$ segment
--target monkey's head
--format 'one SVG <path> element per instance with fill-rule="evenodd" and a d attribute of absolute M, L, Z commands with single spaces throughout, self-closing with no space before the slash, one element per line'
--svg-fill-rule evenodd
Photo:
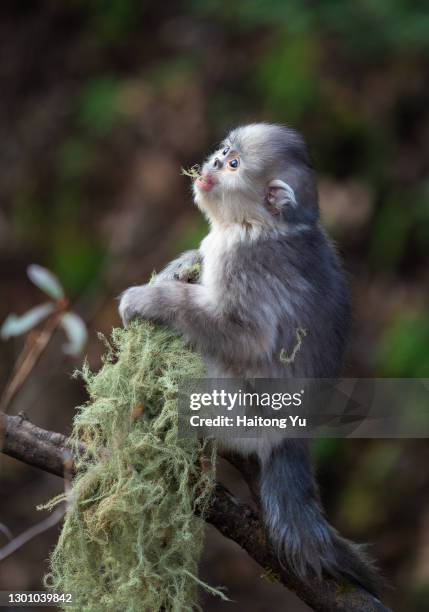
<path fill-rule="evenodd" d="M 222 223 L 234 223 L 272 227 L 281 223 L 294 224 L 303 223 L 308 224 L 315 223 L 318 218 L 317 192 L 314 175 L 304 140 L 297 132 L 284 126 L 263 123 L 240 127 L 231 131 L 219 148 L 207 159 L 202 168 L 200 177 L 194 181 L 194 198 L 196 203 L 210 220 Z"/>

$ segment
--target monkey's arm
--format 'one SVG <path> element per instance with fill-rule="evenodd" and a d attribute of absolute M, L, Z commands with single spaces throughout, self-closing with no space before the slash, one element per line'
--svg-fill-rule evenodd
<path fill-rule="evenodd" d="M 196 282 L 196 278 L 198 278 L 196 267 L 202 264 L 202 257 L 200 251 L 196 249 L 184 252 L 177 258 L 168 264 L 160 273 L 156 275 L 154 283 L 157 283 L 165 281 L 178 280 L 184 282 Z"/>
<path fill-rule="evenodd" d="M 119 311 L 125 326 L 133 319 L 139 317 L 173 326 L 190 342 L 206 354 L 217 355 L 221 354 L 223 359 L 227 361 L 236 358 L 237 351 L 243 359 L 251 359 L 257 354 L 260 358 L 265 353 L 271 351 L 275 341 L 272 321 L 260 314 L 257 318 L 248 312 L 246 318 L 233 308 L 220 310 L 213 302 L 207 290 L 203 285 L 186 283 L 175 281 L 161 281 L 153 284 L 129 288 L 121 296 Z"/>

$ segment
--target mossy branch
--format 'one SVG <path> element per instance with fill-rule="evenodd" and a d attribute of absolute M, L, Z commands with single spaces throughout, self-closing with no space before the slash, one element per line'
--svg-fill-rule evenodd
<path fill-rule="evenodd" d="M 389 609 L 367 592 L 347 584 L 340 584 L 330 578 L 320 581 L 314 579 L 305 584 L 295 578 L 292 572 L 280 566 L 274 553 L 268 542 L 259 516 L 251 506 L 242 502 L 235 497 L 222 485 L 218 483 L 215 489 L 212 502 L 204 518 L 224 535 L 237 543 L 264 569 L 264 575 L 276 580 L 295 593 L 302 600 L 317 612 L 389 612 Z M 74 473 L 74 466 L 70 459 L 71 453 L 67 437 L 59 433 L 45 430 L 35 425 L 22 416 L 14 416 L 0 413 L 0 448 L 3 453 L 62 478 L 65 473 Z M 232 461 L 240 470 L 249 482 L 249 473 L 244 463 L 240 466 L 240 459 L 231 457 Z"/>

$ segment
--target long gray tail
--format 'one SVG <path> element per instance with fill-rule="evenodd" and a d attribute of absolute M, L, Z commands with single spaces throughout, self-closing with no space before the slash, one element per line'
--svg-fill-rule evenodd
<path fill-rule="evenodd" d="M 302 580 L 314 573 L 320 579 L 324 571 L 338 579 L 345 577 L 361 586 L 374 595 L 378 592 L 381 582 L 372 560 L 367 556 L 362 547 L 343 538 L 326 520 L 320 502 L 317 487 L 313 475 L 305 440 L 285 440 L 272 451 L 268 459 L 261 464 L 260 490 L 265 522 L 273 544 L 276 549 L 281 563 L 287 563 Z"/>

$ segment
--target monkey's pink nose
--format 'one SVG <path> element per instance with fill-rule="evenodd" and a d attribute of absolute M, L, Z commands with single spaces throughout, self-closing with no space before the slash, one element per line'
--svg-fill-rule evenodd
<path fill-rule="evenodd" d="M 203 172 L 201 175 L 196 181 L 196 186 L 203 191 L 208 192 L 212 189 L 216 182 L 212 174 Z"/>

